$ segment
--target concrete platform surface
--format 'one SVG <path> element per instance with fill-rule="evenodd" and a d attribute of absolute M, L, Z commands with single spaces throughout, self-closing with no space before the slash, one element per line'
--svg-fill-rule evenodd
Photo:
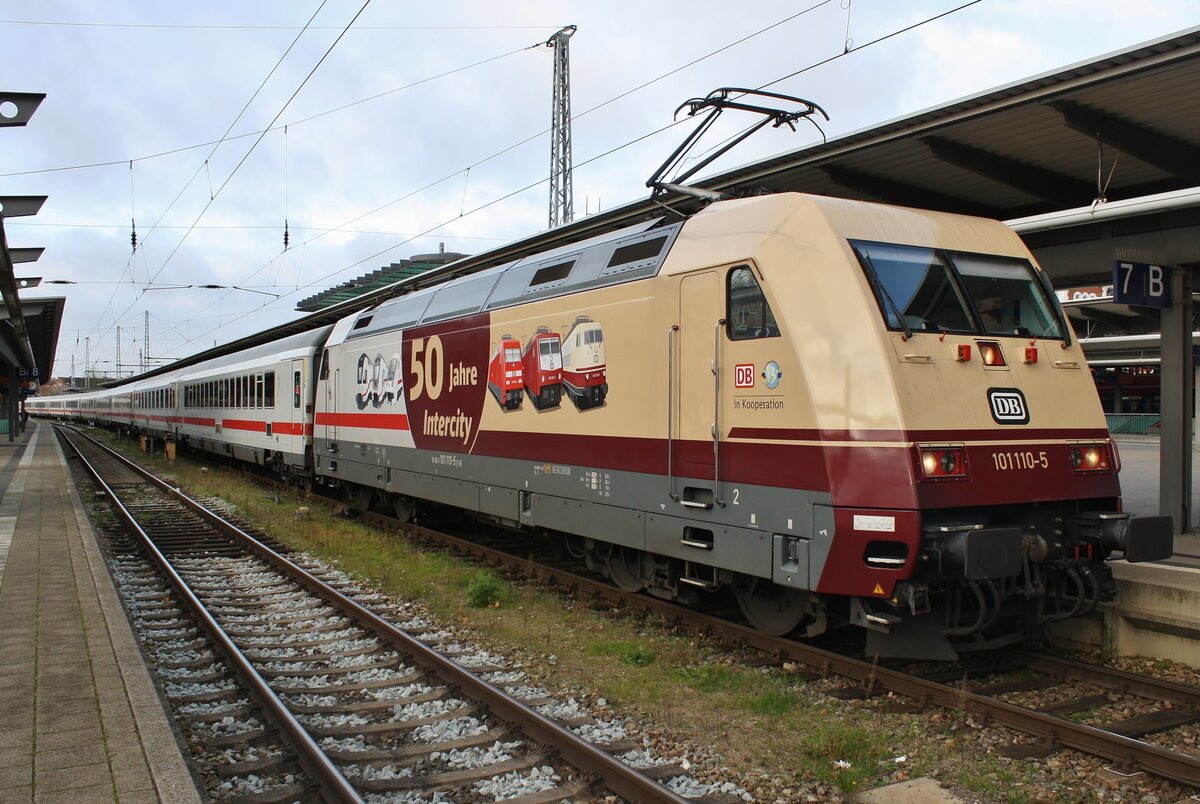
<path fill-rule="evenodd" d="M 200 798 L 124 613 L 51 426 L 32 422 L 15 443 L 0 439 L 0 627 L 0 802 L 200 802 Z"/>

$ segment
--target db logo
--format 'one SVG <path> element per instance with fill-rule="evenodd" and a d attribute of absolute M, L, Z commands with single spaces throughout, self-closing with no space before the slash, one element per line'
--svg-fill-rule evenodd
<path fill-rule="evenodd" d="M 1030 420 L 1027 404 L 1022 392 L 1015 388 L 990 388 L 987 392 L 992 418 L 999 424 L 1005 425 L 1018 424 L 1028 424 Z"/>
<path fill-rule="evenodd" d="M 754 364 L 735 364 L 735 388 L 753 388 L 755 385 L 755 368 Z"/>

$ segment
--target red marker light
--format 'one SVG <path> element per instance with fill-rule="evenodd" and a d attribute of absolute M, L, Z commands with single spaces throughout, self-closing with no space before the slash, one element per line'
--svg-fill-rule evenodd
<path fill-rule="evenodd" d="M 1038 360 L 1038 351 L 1036 347 L 1026 347 L 1024 350 L 1024 362 L 1027 364 L 1036 364 Z"/>
<path fill-rule="evenodd" d="M 919 454 L 922 472 L 924 479 L 961 479 L 967 477 L 967 469 L 963 449 L 959 447 L 950 447 L 932 446 L 930 447 L 919 447 Z"/>
<path fill-rule="evenodd" d="M 958 347 L 958 361 L 963 362 L 970 361 L 971 357 L 971 346 L 968 344 L 960 344 Z"/>
<path fill-rule="evenodd" d="M 1072 467 L 1076 473 L 1107 473 L 1112 472 L 1113 462 L 1108 444 L 1085 444 L 1081 445 L 1073 445 L 1070 449 L 1069 457 Z"/>

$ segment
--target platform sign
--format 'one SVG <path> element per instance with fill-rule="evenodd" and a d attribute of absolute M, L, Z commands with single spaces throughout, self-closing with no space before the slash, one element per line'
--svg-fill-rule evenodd
<path fill-rule="evenodd" d="M 1171 270 L 1169 266 L 1119 261 L 1113 261 L 1113 274 L 1114 302 L 1123 304 L 1161 308 L 1169 308 L 1171 304 Z"/>

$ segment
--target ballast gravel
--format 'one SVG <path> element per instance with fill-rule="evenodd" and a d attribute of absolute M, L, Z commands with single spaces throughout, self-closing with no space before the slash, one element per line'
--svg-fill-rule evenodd
<path fill-rule="evenodd" d="M 430 743 L 446 742 L 479 735 L 487 732 L 489 727 L 476 718 L 467 716 L 420 726 L 413 730 L 412 737 L 415 742 Z"/>
<path fill-rule="evenodd" d="M 534 767 L 526 772 L 513 772 L 475 783 L 475 790 L 479 795 L 492 797 L 497 801 L 522 797 L 554 788 L 562 779 L 551 766 Z"/>

